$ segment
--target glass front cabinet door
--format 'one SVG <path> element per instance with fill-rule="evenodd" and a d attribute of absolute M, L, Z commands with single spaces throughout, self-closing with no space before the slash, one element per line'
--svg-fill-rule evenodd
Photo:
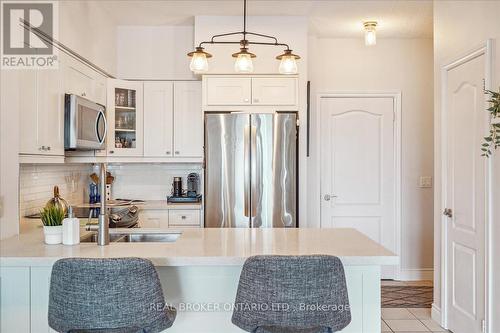
<path fill-rule="evenodd" d="M 107 112 L 108 128 L 109 132 L 107 136 L 107 150 L 108 156 L 143 156 L 143 86 L 142 82 L 115 80 L 113 79 L 108 81 L 108 103 Z"/>

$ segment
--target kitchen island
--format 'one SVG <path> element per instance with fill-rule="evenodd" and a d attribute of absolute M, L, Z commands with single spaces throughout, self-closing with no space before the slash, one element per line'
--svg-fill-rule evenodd
<path fill-rule="evenodd" d="M 40 227 L 30 227 L 18 236 L 0 241 L 1 309 L 1 332 L 49 332 L 47 321 L 48 296 L 51 268 L 56 259 L 72 257 L 104 258 L 125 257 L 139 257 L 151 259 L 158 270 L 165 293 L 166 302 L 173 304 L 178 310 L 178 317 L 169 332 L 242 332 L 231 324 L 232 309 L 242 265 L 247 258 L 254 255 L 299 255 L 322 254 L 339 256 L 345 267 L 353 322 L 341 332 L 380 332 L 380 265 L 396 265 L 399 260 L 397 256 L 380 245 L 353 229 L 183 229 L 177 241 L 166 243 L 112 243 L 108 246 L 101 247 L 93 243 L 82 243 L 76 246 L 48 245 L 43 244 L 43 233 Z M 141 232 L 174 232 L 174 230 L 150 229 Z"/>

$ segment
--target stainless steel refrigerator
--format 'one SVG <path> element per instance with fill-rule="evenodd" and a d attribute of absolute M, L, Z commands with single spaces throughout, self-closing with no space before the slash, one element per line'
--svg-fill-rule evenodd
<path fill-rule="evenodd" d="M 238 112 L 231 113 L 205 113 L 205 227 L 225 228 L 230 227 L 297 227 L 297 116 L 295 112 L 251 114 Z"/>

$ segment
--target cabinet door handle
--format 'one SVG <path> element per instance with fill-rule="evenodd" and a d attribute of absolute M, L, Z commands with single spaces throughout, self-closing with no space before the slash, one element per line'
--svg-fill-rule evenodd
<path fill-rule="evenodd" d="M 84 98 L 86 95 L 86 93 L 84 92 L 81 94 Z"/>
<path fill-rule="evenodd" d="M 170 151 L 166 151 L 166 155 L 170 155 L 172 153 Z"/>
<path fill-rule="evenodd" d="M 186 218 L 187 217 L 183 215 L 182 217 L 181 215 L 181 219 L 185 220 Z"/>
<path fill-rule="evenodd" d="M 110 150 L 109 153 L 112 154 L 115 152 L 112 150 Z"/>
<path fill-rule="evenodd" d="M 175 151 L 175 154 L 178 155 L 181 153 L 179 151 Z"/>
<path fill-rule="evenodd" d="M 50 151 L 51 149 L 51 147 L 49 145 L 47 148 L 47 151 Z"/>
<path fill-rule="evenodd" d="M 248 103 L 249 101 L 248 97 L 247 99 L 246 97 L 244 100 L 245 103 Z"/>

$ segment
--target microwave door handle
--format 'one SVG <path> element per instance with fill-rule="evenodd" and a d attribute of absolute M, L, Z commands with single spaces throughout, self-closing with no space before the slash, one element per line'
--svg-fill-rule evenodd
<path fill-rule="evenodd" d="M 107 133 L 107 121 L 103 111 L 99 111 L 99 112 L 96 118 L 95 124 L 96 136 L 100 144 L 102 144 L 104 141 L 106 137 Z M 104 122 L 104 133 L 101 139 L 99 132 L 99 125 L 100 119 L 101 117 Z"/>

